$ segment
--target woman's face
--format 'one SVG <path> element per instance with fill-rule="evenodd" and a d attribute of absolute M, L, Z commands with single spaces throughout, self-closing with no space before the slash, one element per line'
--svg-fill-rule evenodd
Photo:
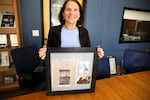
<path fill-rule="evenodd" d="M 77 22 L 80 17 L 80 12 L 79 7 L 77 3 L 72 1 L 69 1 L 66 5 L 65 10 L 64 8 L 63 16 L 65 20 L 65 23 L 70 24 L 75 24 L 75 26 Z"/>

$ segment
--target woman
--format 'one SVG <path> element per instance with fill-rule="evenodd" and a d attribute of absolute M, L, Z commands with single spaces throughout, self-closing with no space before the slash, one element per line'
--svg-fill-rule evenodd
<path fill-rule="evenodd" d="M 83 25 L 84 17 L 82 8 L 80 4 L 77 0 L 66 0 L 60 12 L 59 17 L 59 18 L 61 25 L 53 27 L 51 29 L 49 33 L 48 38 L 47 47 L 46 46 L 43 46 L 43 48 L 40 48 L 39 51 L 39 57 L 44 60 L 46 56 L 46 51 L 48 46 L 49 47 L 89 47 L 91 46 L 90 43 L 88 32 L 82 25 Z M 97 53 L 100 59 L 101 58 L 104 56 L 104 52 L 103 49 L 98 46 L 97 47 Z"/>

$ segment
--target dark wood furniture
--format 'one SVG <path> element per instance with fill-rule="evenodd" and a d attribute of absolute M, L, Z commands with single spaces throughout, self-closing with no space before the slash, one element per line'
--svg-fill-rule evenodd
<path fill-rule="evenodd" d="M 16 71 L 14 67 L 10 68 L 6 67 L 8 68 L 1 68 L 0 71 L 0 93 L 9 91 L 18 90 L 19 89 L 19 85 L 17 76 Z M 14 82 L 10 83 L 5 83 L 4 81 L 4 77 L 13 77 L 14 78 Z"/>
<path fill-rule="evenodd" d="M 22 28 L 20 12 L 20 0 L 0 0 L 0 32 L 1 38 L 3 34 L 4 35 L 6 36 L 7 43 L 6 40 L 3 47 L 3 42 L 0 43 L 0 92 L 15 90 L 19 87 L 16 74 L 16 70 L 12 67 L 11 68 L 12 62 L 13 62 L 11 58 L 10 51 L 13 49 L 22 47 L 23 43 L 22 34 Z M 4 80 L 10 79 L 10 75 L 11 76 L 15 78 L 14 83 L 10 84 L 3 84 L 8 82 L 4 82 Z M 10 16 L 15 16 L 11 19 L 4 18 L 5 15 L 9 17 Z M 12 24 L 11 26 L 9 25 L 11 22 L 11 25 L 14 20 L 13 26 Z M 2 24 L 3 22 L 4 26 Z M 8 56 L 6 55 L 7 53 L 8 55 Z M 4 22 L 1 21 L 3 20 Z M 6 63 L 7 61 L 7 65 Z"/>

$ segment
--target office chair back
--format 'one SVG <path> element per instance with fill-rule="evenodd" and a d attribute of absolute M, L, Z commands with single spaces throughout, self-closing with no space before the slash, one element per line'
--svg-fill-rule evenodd
<path fill-rule="evenodd" d="M 24 47 L 11 50 L 11 53 L 12 59 L 14 63 L 17 73 L 19 77 L 19 84 L 21 89 L 24 89 L 28 91 L 39 91 L 44 90 L 46 85 L 45 84 L 45 74 L 44 70 L 42 71 L 34 71 L 38 68 L 40 68 L 41 60 L 38 55 L 38 48 L 37 50 L 36 46 L 32 45 L 30 46 Z"/>
<path fill-rule="evenodd" d="M 110 77 L 110 71 L 109 58 L 107 57 L 103 57 L 103 58 L 98 60 L 97 73 L 97 79 L 101 79 Z"/>
<path fill-rule="evenodd" d="M 150 70 L 150 52 L 146 51 L 142 51 L 136 50 L 126 49 L 124 54 L 123 61 L 123 68 L 125 71 L 125 73 L 129 73 L 138 72 L 139 71 Z"/>
<path fill-rule="evenodd" d="M 40 64 L 41 61 L 39 57 L 38 56 L 38 48 L 37 50 L 36 46 L 32 45 L 30 46 L 24 47 L 11 50 L 11 54 L 14 64 L 16 68 L 17 73 L 20 74 L 28 73 L 32 73 L 36 67 Z"/>

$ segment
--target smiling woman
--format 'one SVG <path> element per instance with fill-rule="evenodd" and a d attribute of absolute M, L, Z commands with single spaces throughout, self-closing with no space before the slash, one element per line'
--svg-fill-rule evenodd
<path fill-rule="evenodd" d="M 44 27 L 43 25 L 44 30 L 43 28 L 44 32 L 43 32 L 44 34 L 43 38 L 44 37 L 43 41 L 44 39 L 44 44 L 48 43 L 47 42 L 48 36 L 49 31 L 51 26 L 55 26 L 60 24 L 59 20 L 58 19 L 58 15 L 63 4 L 66 0 L 43 0 L 43 23 Z M 86 0 L 78 0 L 79 2 L 82 6 L 85 11 Z"/>

